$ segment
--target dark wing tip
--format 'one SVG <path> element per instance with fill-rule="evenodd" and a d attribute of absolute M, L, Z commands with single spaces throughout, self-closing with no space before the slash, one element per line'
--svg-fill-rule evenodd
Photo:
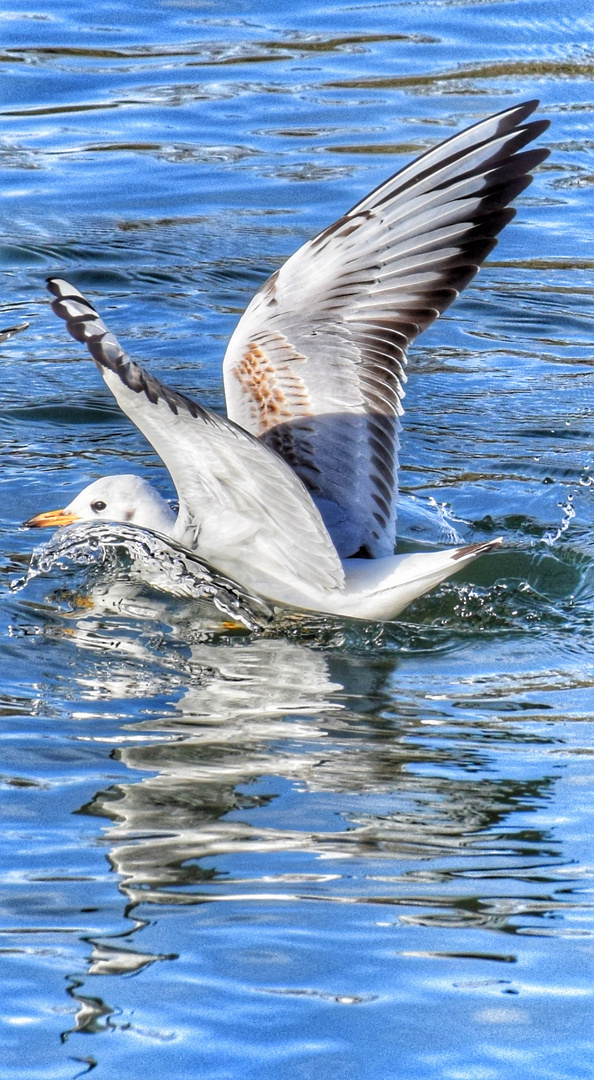
<path fill-rule="evenodd" d="M 132 360 L 124 350 L 115 335 L 109 331 L 96 311 L 83 294 L 66 280 L 59 277 L 51 277 L 47 279 L 47 288 L 56 299 L 51 304 L 53 312 L 64 320 L 71 336 L 85 345 L 99 368 L 114 373 L 127 388 L 137 394 L 143 394 L 153 405 L 163 401 L 175 416 L 182 409 L 193 417 L 215 424 L 218 418 L 188 396 L 164 385 L 141 365 Z"/>
<path fill-rule="evenodd" d="M 466 558 L 472 555 L 477 556 L 490 552 L 500 547 L 503 542 L 503 538 L 499 537 L 492 540 L 467 545 L 456 550 L 452 557 L 452 561 L 457 561 L 463 558 Z"/>
<path fill-rule="evenodd" d="M 538 108 L 541 104 L 540 99 L 535 98 L 508 107 L 486 118 L 488 120 L 495 121 L 500 120 L 504 122 L 506 129 L 511 129 L 520 127 Z M 543 125 L 542 130 L 545 130 L 549 125 L 550 121 L 544 118 L 543 120 L 533 121 L 534 126 Z M 477 127 L 484 123 L 484 119 L 480 119 L 477 123 L 470 126 L 467 130 L 472 130 L 473 127 Z"/>
<path fill-rule="evenodd" d="M 47 287 L 50 293 L 55 296 L 60 298 L 64 298 L 68 296 L 79 298 L 83 296 L 72 284 L 62 277 L 52 275 L 46 278 Z"/>

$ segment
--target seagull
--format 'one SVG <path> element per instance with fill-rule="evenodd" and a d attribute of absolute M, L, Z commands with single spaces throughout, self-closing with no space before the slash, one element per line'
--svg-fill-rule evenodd
<path fill-rule="evenodd" d="M 31 527 L 64 526 L 74 522 L 126 522 L 171 538 L 241 585 L 282 605 L 367 620 L 393 620 L 409 603 L 502 542 L 500 538 L 441 551 L 395 555 L 399 432 L 408 345 L 452 303 L 496 245 L 496 236 L 516 213 L 508 204 L 531 183 L 533 170 L 549 155 L 546 148 L 523 149 L 548 127 L 548 120 L 526 121 L 540 103 L 531 100 L 490 116 L 431 149 L 375 189 L 339 219 L 302 246 L 256 293 L 230 339 L 223 365 L 227 418 L 213 413 L 193 399 L 165 385 L 127 355 L 86 297 L 60 276 L 47 279 L 53 308 L 76 341 L 85 343 L 120 407 L 148 440 L 170 473 L 180 503 L 177 516 L 158 492 L 139 476 L 107 476 L 89 485 L 65 509 L 39 514 L 24 524 Z"/>

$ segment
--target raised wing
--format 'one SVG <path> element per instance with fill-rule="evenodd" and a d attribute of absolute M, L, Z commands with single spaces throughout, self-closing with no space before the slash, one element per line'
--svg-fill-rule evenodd
<path fill-rule="evenodd" d="M 295 469 L 313 495 L 342 558 L 358 553 L 380 556 L 393 554 L 396 523 L 398 432 L 407 345 L 449 306 L 496 244 L 495 237 L 516 212 L 507 206 L 531 181 L 530 171 L 547 157 L 548 149 L 520 150 L 545 130 L 549 121 L 523 123 L 539 103 L 533 100 L 493 116 L 433 148 L 371 193 L 344 216 L 298 250 L 259 290 L 241 319 L 229 343 L 223 366 L 228 416 L 277 451 Z"/>
<path fill-rule="evenodd" d="M 230 576 L 261 592 L 267 593 L 271 583 L 299 584 L 302 589 L 333 590 L 344 584 L 344 575 L 340 560 L 315 505 L 301 481 L 282 459 L 239 427 L 200 406 L 190 398 L 163 385 L 139 365 L 131 361 L 85 297 L 68 282 L 54 277 L 47 282 L 50 292 L 58 298 L 51 306 L 75 339 L 85 343 L 122 410 L 145 435 L 170 472 L 179 500 L 179 514 L 173 537 Z M 280 599 L 282 590 L 274 589 Z"/>

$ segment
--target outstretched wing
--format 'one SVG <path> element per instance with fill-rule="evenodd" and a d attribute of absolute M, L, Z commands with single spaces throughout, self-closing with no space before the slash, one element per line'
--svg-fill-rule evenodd
<path fill-rule="evenodd" d="M 85 343 L 122 410 L 145 435 L 170 472 L 181 505 L 173 537 L 236 580 L 265 593 L 272 583 L 300 583 L 305 590 L 336 589 L 343 585 L 344 575 L 340 560 L 315 505 L 301 481 L 282 459 L 239 427 L 200 406 L 189 397 L 168 388 L 130 359 L 83 295 L 65 280 L 54 278 L 47 281 L 50 292 L 58 298 L 51 307 L 65 322 L 74 339 Z"/>
<path fill-rule="evenodd" d="M 342 558 L 359 552 L 376 556 L 393 554 L 396 519 L 398 431 L 407 345 L 443 312 L 472 278 L 496 243 L 495 237 L 516 212 L 507 206 L 531 181 L 530 172 L 547 157 L 548 149 L 520 150 L 545 130 L 549 121 L 523 123 L 539 103 L 534 100 L 494 115 L 430 150 L 367 196 L 344 216 L 298 250 L 259 290 L 241 319 L 229 343 L 224 362 L 225 390 L 229 417 L 275 449 L 295 469 L 313 495 Z"/>

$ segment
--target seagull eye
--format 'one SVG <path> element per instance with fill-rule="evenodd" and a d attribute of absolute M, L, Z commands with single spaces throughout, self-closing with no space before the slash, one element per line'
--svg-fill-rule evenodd
<path fill-rule="evenodd" d="M 97 500 L 91 504 L 91 509 L 95 512 L 100 512 L 106 509 L 106 503 L 101 500 Z"/>

